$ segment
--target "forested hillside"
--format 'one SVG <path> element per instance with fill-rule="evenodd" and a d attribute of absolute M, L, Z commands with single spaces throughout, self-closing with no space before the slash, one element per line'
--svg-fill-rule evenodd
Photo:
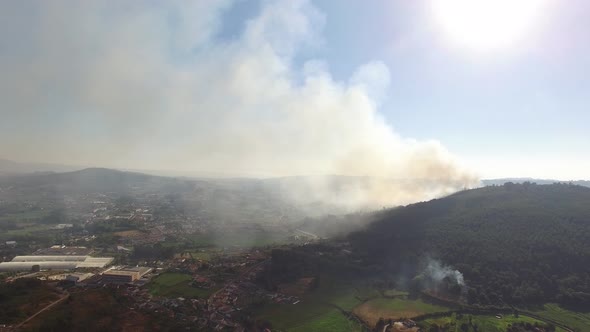
<path fill-rule="evenodd" d="M 590 188 L 565 184 L 544 185 L 507 183 L 501 186 L 494 186 L 460 192 L 444 198 L 378 213 L 372 217 L 377 220 L 366 230 L 349 235 L 357 253 L 363 254 L 367 262 L 395 275 L 407 274 L 407 278 L 413 277 L 420 269 L 419 264 L 427 257 L 432 257 L 452 266 L 464 274 L 467 287 L 467 298 L 470 303 L 487 304 L 527 304 L 554 301 L 577 307 L 590 306 Z"/>

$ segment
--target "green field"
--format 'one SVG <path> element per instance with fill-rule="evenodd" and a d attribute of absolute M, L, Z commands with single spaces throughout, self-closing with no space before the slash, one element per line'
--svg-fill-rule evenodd
<path fill-rule="evenodd" d="M 459 319 L 457 315 L 453 313 L 452 315 L 445 317 L 433 319 L 429 319 L 419 322 L 419 325 L 426 329 L 430 328 L 433 325 L 437 325 L 441 327 L 446 326 L 449 331 L 461 331 L 460 327 L 463 323 L 469 326 L 468 331 L 475 331 L 469 324 L 470 318 L 472 324 L 478 326 L 478 331 L 493 332 L 505 332 L 510 325 L 521 322 L 525 323 L 545 325 L 544 322 L 522 315 L 518 317 L 511 315 L 503 315 L 501 319 L 488 315 L 462 315 Z M 556 328 L 555 332 L 567 332 L 560 328 Z"/>
<path fill-rule="evenodd" d="M 372 326 L 381 318 L 394 318 L 411 317 L 427 313 L 449 311 L 449 308 L 428 303 L 419 299 L 415 300 L 405 299 L 406 293 L 394 290 L 387 291 L 388 296 L 396 296 L 396 298 L 384 298 L 375 290 L 368 287 L 360 287 L 356 284 L 331 279 L 324 276 L 320 281 L 319 287 L 301 298 L 301 302 L 295 305 L 291 304 L 268 304 L 257 309 L 255 313 L 256 318 L 271 322 L 273 328 L 282 331 L 362 331 L 361 327 L 355 322 L 349 321 L 346 317 L 338 308 L 347 311 L 352 311 Z"/>
<path fill-rule="evenodd" d="M 338 310 L 326 303 L 302 300 L 299 304 L 269 304 L 256 310 L 257 314 L 255 318 L 270 322 L 274 330 L 283 331 L 289 331 L 304 325 L 313 324 L 324 324 L 326 319 L 332 321 L 335 313 L 340 314 Z"/>
<path fill-rule="evenodd" d="M 387 310 L 393 312 L 397 312 L 412 311 L 424 313 L 442 312 L 450 310 L 446 307 L 445 307 L 424 302 L 420 299 L 413 300 L 400 298 L 391 299 L 387 298 L 377 298 L 364 303 L 370 306 L 380 310 Z"/>
<path fill-rule="evenodd" d="M 48 213 L 47 211 L 39 210 L 29 211 L 18 213 L 8 213 L 0 216 L 0 222 L 11 221 L 22 223 L 27 223 L 36 222 L 47 215 Z"/>
<path fill-rule="evenodd" d="M 23 241 L 33 240 L 37 241 L 46 240 L 52 242 L 49 240 L 56 238 L 57 231 L 51 229 L 53 226 L 45 225 L 32 225 L 17 229 L 6 230 L 0 233 L 0 241 L 6 241 L 15 240 L 20 242 Z"/>
<path fill-rule="evenodd" d="M 326 313 L 307 321 L 302 322 L 302 324 L 288 329 L 291 332 L 307 332 L 312 331 L 335 332 L 363 332 L 362 327 L 358 323 L 348 320 L 338 309 L 333 309 Z"/>
<path fill-rule="evenodd" d="M 167 272 L 156 277 L 148 284 L 148 288 L 151 294 L 153 295 L 165 297 L 204 298 L 212 294 L 216 289 L 213 288 L 209 289 L 202 289 L 194 287 L 189 284 L 192 278 L 189 274 Z"/>
<path fill-rule="evenodd" d="M 287 234 L 282 233 L 260 232 L 230 232 L 232 231 L 221 234 L 193 234 L 187 235 L 186 239 L 189 241 L 190 246 L 198 247 L 205 246 L 221 246 L 228 247 L 232 246 L 243 247 L 261 247 L 276 244 L 281 244 L 288 243 L 289 241 Z"/>
<path fill-rule="evenodd" d="M 257 308 L 254 314 L 259 319 L 271 322 L 273 330 L 286 331 L 360 331 L 358 324 L 349 321 L 336 307 L 349 311 L 361 303 L 361 299 L 374 296 L 379 296 L 377 292 L 350 283 L 334 280 L 325 276 L 320 279 L 318 288 L 301 297 L 301 302 L 297 304 L 270 304 Z"/>
<path fill-rule="evenodd" d="M 201 251 L 193 249 L 191 250 L 185 250 L 177 254 L 176 257 L 180 257 L 181 255 L 185 258 L 192 257 L 192 258 L 204 261 L 210 261 L 212 257 L 213 257 L 215 253 L 211 251 Z"/>
<path fill-rule="evenodd" d="M 394 289 L 389 289 L 382 292 L 384 297 L 398 297 L 403 298 L 408 296 L 408 292 L 398 290 Z"/>
<path fill-rule="evenodd" d="M 41 224 L 40 221 L 43 217 L 47 216 L 48 211 L 36 210 L 34 211 L 28 211 L 20 213 L 13 213 L 5 214 L 0 216 L 0 229 L 4 229 L 0 234 L 0 241 L 7 241 L 11 240 L 24 241 L 33 239 L 36 240 L 51 238 L 55 238 L 55 232 L 51 232 L 51 228 L 56 225 Z"/>
<path fill-rule="evenodd" d="M 541 309 L 537 310 L 530 310 L 541 317 L 553 320 L 563 324 L 574 329 L 578 331 L 590 331 L 590 312 L 576 312 L 567 310 L 563 308 L 556 304 L 545 304 Z"/>

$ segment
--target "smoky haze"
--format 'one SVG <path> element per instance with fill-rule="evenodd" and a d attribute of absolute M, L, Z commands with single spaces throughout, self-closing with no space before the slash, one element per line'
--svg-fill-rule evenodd
<path fill-rule="evenodd" d="M 336 205 L 359 207 L 390 206 L 438 196 L 477 184 L 476 176 L 461 167 L 457 160 L 437 141 L 421 141 L 400 137 L 379 114 L 379 107 L 386 96 L 391 74 L 383 63 L 376 60 L 360 65 L 348 80 L 336 80 L 325 63 L 312 57 L 302 66 L 295 65 L 294 58 L 308 56 L 300 50 L 322 47 L 321 31 L 326 18 L 307 1 L 264 1 L 258 14 L 246 23 L 239 34 L 231 38 L 220 38 L 223 12 L 232 5 L 229 1 L 178 1 L 145 3 L 141 2 L 82 2 L 56 1 L 35 3 L 5 2 L 1 3 L 0 37 L 5 45 L 0 52 L 0 100 L 3 121 L 0 125 L 0 150 L 5 158 L 69 164 L 90 165 L 134 169 L 160 169 L 191 172 L 211 172 L 228 176 L 251 176 L 264 177 L 310 175 L 303 184 L 284 183 L 294 200 L 326 200 Z M 334 194 L 334 182 L 323 176 L 332 174 L 360 177 L 340 187 L 339 195 Z"/>
<path fill-rule="evenodd" d="M 423 273 L 434 282 L 438 283 L 442 282 L 445 278 L 448 278 L 457 284 L 461 286 L 465 285 L 463 274 L 459 271 L 443 264 L 437 260 L 429 259 L 428 263 Z"/>

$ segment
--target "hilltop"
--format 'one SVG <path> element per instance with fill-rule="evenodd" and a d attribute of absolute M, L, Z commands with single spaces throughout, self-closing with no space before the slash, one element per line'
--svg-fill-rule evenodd
<path fill-rule="evenodd" d="M 120 192 L 129 190 L 134 187 L 161 186 L 168 185 L 179 182 L 179 180 L 172 178 L 161 177 L 132 172 L 126 172 L 112 169 L 100 168 L 87 168 L 82 170 L 60 173 L 49 172 L 26 174 L 22 174 L 0 177 L 0 184 L 5 186 L 10 185 L 25 188 L 46 189 L 50 188 L 56 191 L 67 193 L 86 192 L 98 192 L 103 191 Z"/>
<path fill-rule="evenodd" d="M 22 174 L 38 172 L 66 172 L 83 169 L 83 167 L 68 165 L 55 164 L 47 163 L 43 163 L 21 162 L 0 158 L 0 175 L 7 175 Z"/>
<path fill-rule="evenodd" d="M 586 306 L 590 304 L 590 218 L 590 188 L 566 184 L 542 185 L 509 183 L 502 186 L 492 186 L 459 192 L 444 198 L 372 214 L 373 223 L 364 231 L 353 233 L 349 237 L 357 253 L 363 254 L 367 263 L 380 267 L 383 272 L 398 276 L 400 280 L 409 280 L 420 272 L 420 264 L 428 258 L 437 259 L 461 272 L 468 287 L 468 299 L 470 303 L 487 304 L 526 304 L 553 301 L 577 307 Z"/>
<path fill-rule="evenodd" d="M 500 185 L 510 182 L 518 184 L 531 183 L 542 185 L 561 183 L 577 185 L 588 187 L 590 187 L 590 180 L 575 180 L 567 181 L 551 179 L 522 178 L 499 178 L 497 179 L 487 179 L 481 180 L 482 184 L 487 186 Z"/>

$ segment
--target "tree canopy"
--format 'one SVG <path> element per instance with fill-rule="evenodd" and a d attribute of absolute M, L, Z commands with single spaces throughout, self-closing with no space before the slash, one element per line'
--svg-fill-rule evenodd
<path fill-rule="evenodd" d="M 552 301 L 578 307 L 590 305 L 590 188 L 567 184 L 537 185 L 533 183 L 516 184 L 507 183 L 502 186 L 495 186 L 463 191 L 444 198 L 380 212 L 372 216 L 375 220 L 367 229 L 349 235 L 350 240 L 357 252 L 363 254 L 367 263 L 373 264 L 393 273 L 416 273 L 422 260 L 427 256 L 437 258 L 463 273 L 468 289 L 468 299 L 471 303 L 486 304 L 525 304 Z"/>

